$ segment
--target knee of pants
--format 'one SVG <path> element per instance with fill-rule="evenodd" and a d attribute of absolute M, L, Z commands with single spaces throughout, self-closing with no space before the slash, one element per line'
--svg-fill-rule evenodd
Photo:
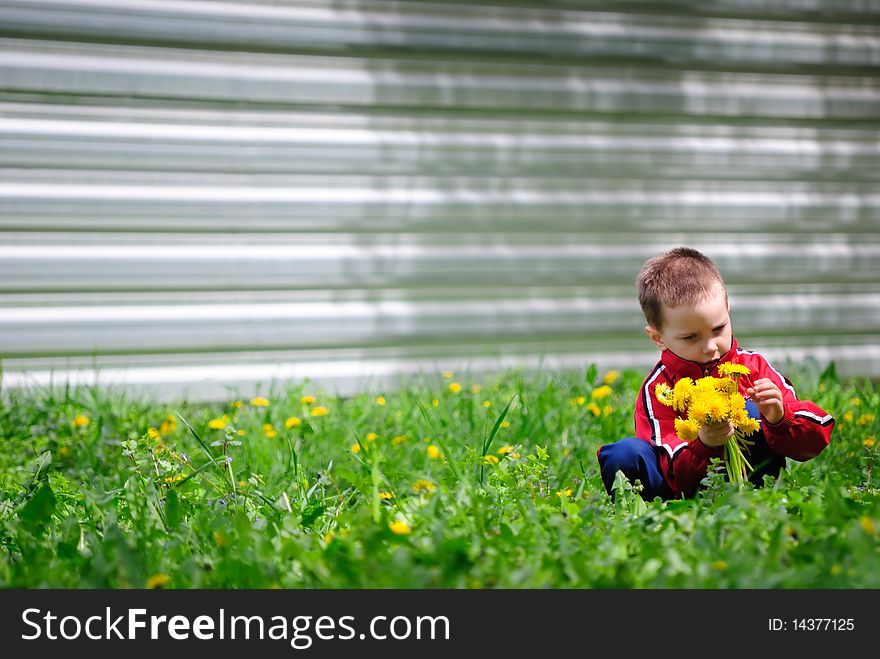
<path fill-rule="evenodd" d="M 652 447 L 646 442 L 640 439 L 631 437 L 622 439 L 617 442 L 603 446 L 599 449 L 598 458 L 602 474 L 609 473 L 612 477 L 618 469 L 628 475 L 639 470 L 640 462 L 655 459 Z"/>

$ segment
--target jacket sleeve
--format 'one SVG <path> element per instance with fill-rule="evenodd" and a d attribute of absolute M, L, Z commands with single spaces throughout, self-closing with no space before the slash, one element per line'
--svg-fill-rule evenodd
<path fill-rule="evenodd" d="M 783 417 L 778 423 L 772 424 L 762 417 L 762 428 L 768 444 L 775 453 L 799 461 L 806 461 L 816 456 L 829 444 L 835 421 L 833 417 L 811 401 L 798 399 L 792 384 L 786 379 L 762 357 L 760 357 L 757 372 L 752 379 L 769 378 L 783 393 Z"/>
<path fill-rule="evenodd" d="M 723 447 L 714 449 L 707 447 L 698 439 L 688 442 L 677 437 L 674 424 L 677 414 L 672 408 L 657 401 L 654 391 L 656 383 L 650 379 L 643 385 L 636 403 L 635 416 L 636 436 L 649 442 L 657 449 L 659 468 L 675 499 L 694 496 L 707 472 L 712 458 L 723 459 Z"/>

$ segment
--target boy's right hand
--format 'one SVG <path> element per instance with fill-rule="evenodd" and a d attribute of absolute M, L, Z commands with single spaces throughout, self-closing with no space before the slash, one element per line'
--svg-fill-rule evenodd
<path fill-rule="evenodd" d="M 733 435 L 734 431 L 733 424 L 729 421 L 725 421 L 717 423 L 707 424 L 702 426 L 699 432 L 699 439 L 703 444 L 709 448 L 715 449 L 726 443 L 729 438 Z"/>

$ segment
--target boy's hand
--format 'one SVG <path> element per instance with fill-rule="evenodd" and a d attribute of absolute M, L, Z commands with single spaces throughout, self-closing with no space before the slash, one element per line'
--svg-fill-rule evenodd
<path fill-rule="evenodd" d="M 730 421 L 706 424 L 701 427 L 699 433 L 699 440 L 706 446 L 710 448 L 717 448 L 723 445 L 734 434 L 734 429 Z"/>
<path fill-rule="evenodd" d="M 754 386 L 747 389 L 746 392 L 755 402 L 761 414 L 769 423 L 774 424 L 778 423 L 783 418 L 784 412 L 782 392 L 771 380 L 764 378 L 754 382 Z"/>

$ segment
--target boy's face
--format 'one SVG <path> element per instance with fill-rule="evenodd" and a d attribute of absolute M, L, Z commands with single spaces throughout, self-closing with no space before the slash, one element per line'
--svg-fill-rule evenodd
<path fill-rule="evenodd" d="M 718 284 L 713 295 L 693 306 L 685 305 L 670 307 L 663 305 L 662 309 L 663 327 L 659 330 L 650 325 L 645 328 L 650 338 L 661 350 L 668 349 L 681 358 L 705 365 L 718 360 L 729 351 L 732 343 L 732 331 L 729 313 L 729 303 L 723 287 Z"/>

